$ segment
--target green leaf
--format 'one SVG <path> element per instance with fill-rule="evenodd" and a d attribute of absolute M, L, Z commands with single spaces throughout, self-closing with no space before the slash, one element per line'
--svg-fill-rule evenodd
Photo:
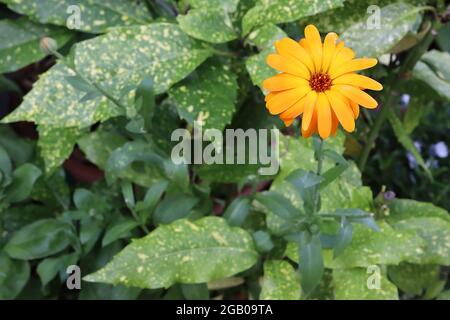
<path fill-rule="evenodd" d="M 41 170 L 31 163 L 27 163 L 17 168 L 12 174 L 13 178 L 12 184 L 7 187 L 6 192 L 6 197 L 7 201 L 14 202 L 19 202 L 24 200 L 29 197 L 29 196 L 36 181 L 42 174 Z"/>
<path fill-rule="evenodd" d="M 425 53 L 420 59 L 431 67 L 438 77 L 446 81 L 446 82 L 450 82 L 450 53 L 446 52 L 443 52 L 435 50 L 432 50 Z"/>
<path fill-rule="evenodd" d="M 288 199 L 281 194 L 273 191 L 266 191 L 258 194 L 254 198 L 259 202 L 271 212 L 276 215 L 285 220 L 291 221 L 295 221 L 295 219 L 298 219 L 301 214 L 301 211 L 294 207 Z"/>
<path fill-rule="evenodd" d="M 321 175 L 324 179 L 324 181 L 322 181 L 320 185 L 320 189 L 321 189 L 325 187 L 338 178 L 342 175 L 344 171 L 348 169 L 350 165 L 350 163 L 345 160 L 345 158 L 336 152 L 332 150 L 324 150 L 323 155 L 325 157 L 327 157 L 336 162 L 337 164 L 336 166 L 329 169 Z"/>
<path fill-rule="evenodd" d="M 213 128 L 222 131 L 225 126 L 231 122 L 235 109 L 235 104 L 237 93 L 237 86 L 236 75 L 230 70 L 228 65 L 223 65 L 218 63 L 210 62 L 200 67 L 193 76 L 173 88 L 169 92 L 170 96 L 175 100 L 178 112 L 181 118 L 185 119 L 189 123 L 193 125 L 195 121 L 205 129 Z M 220 110 L 216 109 L 220 105 Z"/>
<path fill-rule="evenodd" d="M 269 233 L 261 230 L 258 231 L 253 233 L 253 237 L 255 244 L 256 247 L 259 253 L 266 253 L 270 251 L 274 248 L 274 244 Z"/>
<path fill-rule="evenodd" d="M 139 223 L 133 220 L 124 220 L 126 221 L 121 221 L 117 223 L 116 223 L 107 229 L 105 234 L 102 240 L 102 247 L 104 247 L 117 240 L 123 238 L 127 236 L 131 230 L 135 229 L 139 224 Z"/>
<path fill-rule="evenodd" d="M 207 285 L 203 283 L 204 284 L 183 284 L 181 285 L 181 289 L 183 293 L 183 296 L 188 300 L 208 300 L 209 298 L 209 293 Z"/>
<path fill-rule="evenodd" d="M 39 0 L 39 4 L 34 2 L 18 0 L 2 0 L 11 9 L 19 13 L 27 16 L 42 23 L 49 23 L 62 26 L 71 26 L 73 20 L 79 18 L 80 24 L 78 30 L 91 33 L 101 33 L 107 31 L 110 27 L 131 25 L 136 24 L 144 24 L 149 22 L 149 13 L 144 3 L 124 0 L 89 0 L 82 3 L 76 2 L 69 0 Z"/>
<path fill-rule="evenodd" d="M 74 254 L 61 255 L 61 256 L 44 259 L 45 260 L 41 261 L 37 267 L 37 272 L 41 280 L 42 287 L 45 287 L 60 271 L 65 273 L 68 266 L 76 264 L 78 258 L 78 254 L 74 253 Z"/>
<path fill-rule="evenodd" d="M 261 289 L 260 298 L 262 300 L 297 300 L 300 298 L 301 290 L 297 274 L 293 267 L 288 262 L 280 260 L 267 260 L 264 264 L 264 275 Z"/>
<path fill-rule="evenodd" d="M 397 264 L 403 261 L 409 261 L 412 257 L 416 256 L 418 251 L 423 251 L 423 247 L 425 243 L 415 232 L 408 230 L 404 230 L 394 229 L 384 221 L 377 221 L 380 228 L 379 232 L 374 231 L 364 225 L 358 224 L 353 225 L 353 237 L 351 242 L 342 253 L 342 254 L 334 259 L 331 258 L 331 252 L 325 251 L 325 265 L 329 268 L 342 268 L 365 267 L 372 265 L 383 264 Z"/>
<path fill-rule="evenodd" d="M 144 78 L 150 76 L 154 82 L 154 90 L 156 94 L 162 93 L 175 83 L 181 80 L 189 74 L 211 54 L 211 50 L 184 34 L 177 25 L 166 23 L 157 23 L 144 26 L 135 26 L 115 29 L 107 34 L 76 44 L 74 61 L 77 71 L 85 77 L 92 83 L 101 88 L 124 106 L 134 108 L 135 102 L 135 90 L 130 91 L 129 88 L 137 88 Z M 57 127 L 85 127 L 121 114 L 125 112 L 110 100 L 103 96 L 79 103 L 85 93 L 77 90 L 67 82 L 66 77 L 76 75 L 71 70 L 59 63 L 43 75 L 18 109 L 4 119 L 3 122 L 13 122 L 25 120 Z M 109 59 L 92 59 L 92 57 L 101 57 L 108 54 Z M 110 52 L 115 52 L 111 57 Z"/>
<path fill-rule="evenodd" d="M 154 115 L 155 111 L 155 101 L 154 84 L 153 79 L 149 77 L 145 77 L 142 81 L 138 87 L 136 91 L 136 104 L 140 104 L 136 108 L 142 116 L 143 120 L 143 126 L 145 131 L 148 132 L 151 130 L 151 121 Z"/>
<path fill-rule="evenodd" d="M 315 210 L 316 202 L 315 204 L 314 192 L 318 187 L 318 185 L 324 182 L 323 176 L 319 176 L 311 172 L 307 172 L 302 169 L 298 169 L 290 173 L 285 179 L 294 186 L 299 196 L 300 195 L 302 199 L 304 204 L 304 208 L 307 213 L 313 212 Z"/>
<path fill-rule="evenodd" d="M 298 1 L 286 0 L 264 1 L 259 0 L 256 5 L 256 6 L 249 10 L 244 17 L 242 23 L 243 34 L 245 35 L 255 28 L 263 25 L 267 23 L 272 23 L 276 24 L 281 23 L 290 22 L 338 7 L 342 6 L 344 0 L 330 0 L 326 1 L 318 0 L 310 0 Z"/>
<path fill-rule="evenodd" d="M 168 225 L 161 226 L 145 237 L 134 241 L 117 255 L 113 259 L 106 267 L 85 277 L 84 280 L 94 282 L 101 282 L 146 288 L 167 288 L 176 283 L 203 283 L 231 276 L 247 269 L 256 263 L 257 255 L 250 235 L 242 229 L 229 227 L 223 219 L 216 217 L 206 217 L 194 222 L 182 219 Z"/>
<path fill-rule="evenodd" d="M 157 203 L 160 201 L 163 194 L 166 190 L 168 186 L 168 182 L 163 180 L 163 181 L 157 183 L 151 186 L 147 191 L 143 200 L 136 203 L 135 209 L 142 223 L 146 224 L 151 216 L 151 215 L 156 207 Z"/>
<path fill-rule="evenodd" d="M 406 133 L 410 135 L 419 124 L 422 119 L 426 114 L 428 110 L 426 102 L 424 98 L 417 96 L 412 96 L 409 103 L 404 116 L 403 121 L 403 126 Z"/>
<path fill-rule="evenodd" d="M 287 36 L 283 30 L 272 24 L 267 24 L 262 27 L 250 33 L 248 37 L 249 42 L 261 48 L 261 52 L 248 58 L 246 61 L 246 68 L 254 85 L 261 87 L 264 80 L 277 74 L 277 71 L 266 64 L 266 59 L 269 54 L 274 53 L 275 49 L 273 45 L 275 41 L 283 38 Z"/>
<path fill-rule="evenodd" d="M 433 264 L 450 265 L 450 222 L 438 218 L 430 217 L 424 217 L 420 218 L 412 218 L 399 221 L 392 226 L 397 230 L 401 231 L 405 230 L 417 233 L 419 236 L 425 240 L 425 246 L 416 250 L 416 254 L 408 259 L 409 262 L 421 264 Z"/>
<path fill-rule="evenodd" d="M 14 130 L 10 126 L 6 125 L 0 125 L 0 143 L 8 153 L 15 166 L 18 166 L 30 161 L 30 159 L 33 155 L 34 151 L 34 144 L 28 139 L 23 138 L 16 134 Z"/>
<path fill-rule="evenodd" d="M 420 265 L 405 263 L 403 263 L 397 266 L 389 266 L 388 271 L 388 275 L 391 280 L 398 288 L 404 292 L 411 294 L 417 295 L 421 295 L 424 289 L 428 288 L 432 283 L 439 279 L 440 267 L 436 265 Z"/>
<path fill-rule="evenodd" d="M 129 142 L 114 151 L 109 158 L 105 167 L 107 181 L 110 184 L 120 177 L 125 175 L 126 170 L 134 163 L 144 163 L 149 165 L 148 168 L 150 172 L 150 178 L 157 180 L 163 178 L 163 159 L 159 154 L 155 152 L 152 146 L 142 141 L 136 140 L 135 141 Z"/>
<path fill-rule="evenodd" d="M 269 48 L 273 46 L 276 40 L 279 40 L 287 36 L 285 32 L 280 28 L 273 24 L 268 23 L 257 29 L 249 34 L 246 40 L 251 44 L 258 47 L 260 50 L 264 49 Z"/>
<path fill-rule="evenodd" d="M 175 193 L 166 196 L 157 206 L 153 215 L 153 220 L 155 225 L 172 223 L 175 220 L 187 217 L 193 207 L 198 203 L 199 199 L 189 195 Z"/>
<path fill-rule="evenodd" d="M 11 175 L 12 169 L 12 165 L 11 160 L 7 152 L 4 147 L 0 144 L 0 171 L 2 175 L 2 178 L 5 179 L 5 176 L 8 177 Z"/>
<path fill-rule="evenodd" d="M 248 198 L 238 197 L 232 201 L 224 212 L 223 216 L 228 222 L 229 226 L 241 226 L 247 218 L 250 211 L 250 201 Z"/>
<path fill-rule="evenodd" d="M 450 222 L 450 216 L 447 210 L 441 208 L 431 203 L 421 202 L 409 199 L 402 199 L 396 198 L 388 203 L 389 211 L 389 215 L 386 216 L 386 220 L 390 223 L 394 223 L 411 218 L 430 218 L 432 217 L 439 218 L 448 222 Z"/>
<path fill-rule="evenodd" d="M 432 50 L 424 55 L 421 60 L 415 66 L 413 72 L 414 78 L 422 81 L 435 91 L 442 99 L 450 101 L 450 54 Z"/>
<path fill-rule="evenodd" d="M 224 43 L 236 39 L 238 35 L 237 34 L 233 27 L 231 18 L 228 13 L 216 7 L 209 6 L 199 9 L 190 9 L 187 15 L 181 15 L 177 16 L 177 20 L 182 30 L 189 35 L 194 38 L 208 42 L 215 43 Z"/>
<path fill-rule="evenodd" d="M 65 249 L 72 241 L 73 234 L 71 225 L 68 224 L 55 219 L 42 219 L 34 222 L 24 227 L 14 234 L 4 248 L 5 252 L 12 258 L 23 260 L 29 260 L 41 258 L 57 253 Z"/>
<path fill-rule="evenodd" d="M 23 17 L 15 20 L 9 20 L 5 19 L 0 21 L 0 73 L 12 72 L 32 63 L 40 60 L 47 55 L 40 49 L 40 40 L 44 37 L 50 37 L 57 41 L 58 47 L 61 47 L 70 40 L 74 34 L 62 28 L 42 25 L 29 21 L 27 18 Z"/>
<path fill-rule="evenodd" d="M 324 272 L 324 264 L 322 254 L 322 248 L 319 234 L 311 236 L 305 232 L 303 232 L 302 235 L 299 252 L 299 266 L 301 281 L 301 286 L 307 297 L 315 289 L 321 280 Z"/>
<path fill-rule="evenodd" d="M 284 31 L 273 24 L 265 24 L 265 25 L 249 34 L 248 41 L 252 44 L 257 46 L 261 49 L 261 53 L 249 57 L 246 61 L 246 68 L 254 85 L 261 87 L 264 80 L 277 74 L 277 71 L 270 67 L 266 62 L 267 56 L 275 51 L 274 42 L 287 36 Z"/>
<path fill-rule="evenodd" d="M 369 289 L 368 284 L 369 277 L 376 275 L 367 272 L 365 268 L 354 268 L 350 269 L 333 269 L 333 278 L 335 299 L 340 300 L 398 300 L 398 295 L 397 288 L 388 280 L 386 275 L 380 272 L 380 288 Z"/>
<path fill-rule="evenodd" d="M 69 157 L 72 152 L 77 140 L 82 136 L 85 131 L 76 127 L 64 128 L 57 128 L 39 125 L 38 128 L 39 136 L 38 145 L 40 149 L 41 156 L 43 157 L 45 164 L 45 170 L 47 174 L 52 172 L 64 162 Z"/>
<path fill-rule="evenodd" d="M 190 5 L 194 8 L 206 8 L 204 7 L 216 8 L 221 7 L 224 11 L 229 12 L 234 12 L 237 8 L 238 4 L 240 0 L 189 0 L 189 5 Z"/>
<path fill-rule="evenodd" d="M 125 89 L 131 87 L 137 87 L 145 77 L 151 77 L 154 82 L 154 93 L 159 94 L 165 92 L 170 86 L 186 77 L 190 73 L 208 57 L 212 54 L 211 48 L 187 36 L 178 25 L 167 23 L 155 23 L 144 26 L 135 26 L 115 29 L 107 34 L 78 44 L 76 48 L 75 63 L 77 70 L 87 77 L 91 81 L 99 85 L 113 95 L 115 90 L 119 94 Z M 94 61 L 92 56 L 101 56 L 111 52 L 115 52 L 114 58 Z M 119 62 L 120 67 L 116 68 Z"/>
<path fill-rule="evenodd" d="M 84 136 L 78 140 L 78 144 L 81 149 L 86 156 L 88 160 L 95 164 L 100 168 L 104 169 L 106 165 L 108 159 L 113 151 L 118 148 L 122 146 L 127 141 L 126 138 L 119 134 L 112 132 L 105 131 L 101 130 L 96 131 Z"/>
<path fill-rule="evenodd" d="M 259 165 L 243 164 L 236 164 L 236 161 L 235 164 L 213 164 L 209 165 L 205 164 L 199 168 L 198 173 L 202 180 L 220 183 L 239 183 L 246 180 L 258 175 L 258 170 L 260 167 Z"/>
<path fill-rule="evenodd" d="M 30 276 L 30 267 L 28 262 L 26 261 L 15 260 L 10 258 L 4 253 L 0 253 L 0 300 L 4 300 L 13 299 L 20 293 L 27 283 Z"/>
<path fill-rule="evenodd" d="M 111 104 L 109 108 L 106 97 L 101 97 L 81 103 L 78 103 L 85 93 L 77 90 L 70 85 L 66 80 L 66 76 L 75 76 L 74 72 L 70 70 L 62 64 L 58 63 L 48 71 L 42 75 L 34 85 L 33 90 L 26 95 L 21 105 L 14 111 L 1 121 L 6 122 L 28 121 L 43 125 L 54 127 L 86 127 L 96 122 L 105 120 L 113 116 L 117 116 L 121 112 Z"/>
<path fill-rule="evenodd" d="M 333 255 L 335 258 L 342 254 L 347 247 L 351 242 L 353 233 L 353 228 L 352 224 L 347 221 L 347 219 L 344 219 L 344 223 L 340 226 L 339 232 L 337 236 L 336 244 L 333 250 Z"/>
<path fill-rule="evenodd" d="M 391 125 L 398 140 L 403 146 L 406 150 L 412 154 L 418 163 L 424 170 L 432 180 L 432 175 L 430 171 L 420 153 L 414 144 L 413 140 L 408 134 L 404 128 L 402 123 L 391 108 L 388 111 L 388 119 Z"/>
<path fill-rule="evenodd" d="M 406 3 L 398 2 L 382 7 L 380 13 L 380 28 L 368 28 L 368 19 L 363 15 L 361 21 L 353 25 L 342 33 L 341 37 L 345 42 L 346 46 L 352 48 L 355 52 L 357 56 L 364 57 L 378 57 L 387 52 L 397 44 L 408 32 L 413 30 L 418 21 L 420 21 L 420 15 L 415 11 L 415 7 Z M 388 33 L 389 37 L 385 37 Z"/>

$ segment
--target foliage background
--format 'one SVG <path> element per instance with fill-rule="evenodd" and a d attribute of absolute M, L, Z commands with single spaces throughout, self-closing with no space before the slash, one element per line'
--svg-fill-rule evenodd
<path fill-rule="evenodd" d="M 449 299 L 448 267 L 450 260 L 449 171 L 448 152 L 450 89 L 450 39 L 449 10 L 444 1 L 330 0 L 159 0 L 151 1 L 48 0 L 34 1 L 0 0 L 0 115 L 3 119 L 0 128 L 0 299 L 278 299 Z M 314 142 L 299 137 L 298 125 L 287 129 L 264 109 L 264 95 L 258 86 L 274 72 L 265 63 L 265 58 L 273 49 L 273 41 L 287 35 L 298 40 L 306 23 L 315 23 L 321 32 L 336 31 L 359 56 L 379 57 L 381 63 L 367 74 L 384 84 L 385 89 L 377 98 L 381 105 L 378 110 L 361 114 L 355 135 L 340 134 L 326 142 L 327 148 L 347 159 L 350 168 L 321 190 L 321 217 L 341 209 L 373 213 L 377 225 L 324 220 L 314 227 L 320 228 L 323 258 L 312 270 L 322 263 L 325 270 L 318 287 L 309 291 L 308 281 L 318 274 L 299 272 L 298 235 L 305 230 L 291 227 L 302 215 L 306 202 L 285 178 L 298 170 L 315 171 Z M 174 166 L 170 159 L 170 133 L 177 127 L 191 127 L 198 120 L 207 128 L 281 128 L 281 172 L 273 177 L 258 176 L 257 165 L 209 165 Z M 356 167 L 383 107 L 390 109 L 363 172 Z M 67 265 L 80 264 L 84 279 L 81 291 L 66 289 Z M 65 60 L 58 61 L 39 50 L 39 40 L 46 35 L 55 39 Z M 368 290 L 366 269 L 377 264 L 382 274 L 380 290 Z M 80 5 L 82 22 L 78 31 L 67 28 L 68 6 Z M 367 30 L 368 5 L 381 7 L 381 29 Z M 333 168 L 335 161 L 327 160 L 324 167 Z M 350 245 L 344 236 L 350 226 Z M 411 55 L 418 61 L 409 66 Z"/>

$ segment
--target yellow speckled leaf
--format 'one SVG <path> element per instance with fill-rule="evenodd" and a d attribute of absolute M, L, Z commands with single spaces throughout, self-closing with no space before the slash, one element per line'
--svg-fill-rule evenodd
<path fill-rule="evenodd" d="M 178 220 L 168 225 L 162 225 L 143 238 L 135 240 L 118 254 L 102 269 L 85 277 L 84 280 L 92 282 L 100 282 L 145 288 L 166 288 L 176 283 L 204 283 L 232 276 L 249 268 L 256 263 L 257 256 L 251 236 L 243 229 L 228 226 L 224 219 L 217 217 L 206 217 L 193 222 L 183 219 Z"/>
<path fill-rule="evenodd" d="M 300 297 L 301 290 L 297 272 L 294 269 L 291 264 L 286 261 L 278 260 L 267 260 L 264 265 L 264 275 L 260 297 L 263 300 L 298 300 Z"/>

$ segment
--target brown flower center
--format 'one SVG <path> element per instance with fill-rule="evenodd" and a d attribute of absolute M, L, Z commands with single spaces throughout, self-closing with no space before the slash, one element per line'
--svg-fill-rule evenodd
<path fill-rule="evenodd" d="M 312 89 L 313 90 L 317 92 L 323 92 L 329 90 L 332 84 L 331 77 L 327 74 L 319 73 L 317 73 L 312 75 L 309 82 Z"/>

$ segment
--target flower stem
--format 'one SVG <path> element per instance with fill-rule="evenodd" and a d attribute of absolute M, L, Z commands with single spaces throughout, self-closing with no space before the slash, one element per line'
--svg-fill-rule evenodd
<path fill-rule="evenodd" d="M 396 76 L 392 77 L 388 83 L 387 88 L 388 88 L 383 98 L 384 104 L 369 134 L 368 138 L 361 155 L 358 164 L 360 171 L 363 171 L 365 167 L 371 150 L 376 140 L 389 112 L 388 113 L 390 107 L 391 109 L 395 99 L 394 93 L 402 82 L 401 80 L 412 70 L 421 57 L 428 49 L 434 39 L 433 31 L 440 27 L 439 21 L 435 20 L 427 34 L 424 38 L 409 54 Z"/>
<path fill-rule="evenodd" d="M 317 162 L 317 168 L 316 173 L 319 177 L 320 176 L 322 172 L 323 162 L 323 149 L 324 141 L 320 138 L 319 137 L 319 142 L 317 147 L 316 150 L 315 155 Z M 314 187 L 313 204 L 313 215 L 317 213 L 319 210 L 319 186 Z"/>

